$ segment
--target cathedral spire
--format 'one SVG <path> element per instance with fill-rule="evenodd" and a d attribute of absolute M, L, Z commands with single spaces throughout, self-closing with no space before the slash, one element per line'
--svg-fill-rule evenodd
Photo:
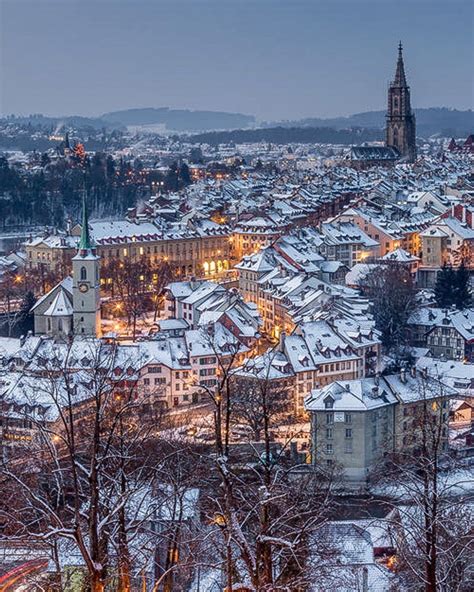
<path fill-rule="evenodd" d="M 398 48 L 398 58 L 395 77 L 388 90 L 388 105 L 386 123 L 386 145 L 396 148 L 402 157 L 408 159 L 409 162 L 414 162 L 416 158 L 416 126 L 415 117 L 411 109 L 410 90 L 407 84 L 404 67 L 402 42 L 400 42 Z"/>
<path fill-rule="evenodd" d="M 397 87 L 406 87 L 407 85 L 404 67 L 403 56 L 403 48 L 401 40 L 398 47 L 398 58 L 395 77 L 393 85 Z"/>
<path fill-rule="evenodd" d="M 80 251 L 90 250 L 93 246 L 93 244 L 90 237 L 88 221 L 88 216 L 85 195 L 83 195 L 82 214 L 82 222 L 81 235 L 78 247 Z"/>

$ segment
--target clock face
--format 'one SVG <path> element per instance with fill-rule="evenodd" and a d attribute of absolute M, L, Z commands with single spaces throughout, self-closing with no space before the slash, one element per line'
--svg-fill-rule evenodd
<path fill-rule="evenodd" d="M 83 293 L 87 292 L 89 288 L 87 284 L 83 283 L 79 284 L 79 290 Z"/>

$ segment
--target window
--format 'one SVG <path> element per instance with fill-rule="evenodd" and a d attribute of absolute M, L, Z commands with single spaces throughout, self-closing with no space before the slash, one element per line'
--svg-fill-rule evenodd
<path fill-rule="evenodd" d="M 216 357 L 204 357 L 199 359 L 199 364 L 202 365 L 206 365 L 215 364 L 216 362 Z"/>
<path fill-rule="evenodd" d="M 344 452 L 347 454 L 351 454 L 353 451 L 353 447 L 352 440 L 347 440 L 345 443 L 345 447 Z"/>
<path fill-rule="evenodd" d="M 334 415 L 331 413 L 327 413 L 326 416 L 326 423 L 329 424 L 333 424 L 334 422 Z"/>
<path fill-rule="evenodd" d="M 333 408 L 334 402 L 334 400 L 330 397 L 326 397 L 324 401 L 325 407 L 326 409 L 330 409 Z"/>
<path fill-rule="evenodd" d="M 148 372 L 151 373 L 160 373 L 162 372 L 162 368 L 158 366 L 159 367 L 149 367 Z"/>
<path fill-rule="evenodd" d="M 333 452 L 333 445 L 332 443 L 328 443 L 327 445 L 326 443 L 326 453 L 328 454 L 332 454 Z"/>
<path fill-rule="evenodd" d="M 144 378 L 144 385 L 146 386 L 150 385 L 150 379 L 148 378 Z"/>
<path fill-rule="evenodd" d="M 85 267 L 83 265 L 80 270 L 80 279 L 82 280 L 86 280 L 87 278 L 87 271 Z"/>
<path fill-rule="evenodd" d="M 178 397 L 174 397 L 173 400 L 173 406 L 178 406 L 179 404 L 179 399 Z"/>
<path fill-rule="evenodd" d="M 352 438 L 352 428 L 351 430 L 350 428 L 345 430 L 345 437 L 348 438 Z"/>
<path fill-rule="evenodd" d="M 332 439 L 333 437 L 333 429 L 331 428 L 327 428 L 326 431 L 326 438 L 328 439 Z"/>
<path fill-rule="evenodd" d="M 351 424 L 352 422 L 352 414 L 350 413 L 345 413 L 345 423 L 347 423 Z"/>

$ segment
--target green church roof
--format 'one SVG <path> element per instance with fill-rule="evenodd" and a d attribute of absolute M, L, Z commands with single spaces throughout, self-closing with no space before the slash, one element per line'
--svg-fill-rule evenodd
<path fill-rule="evenodd" d="M 94 246 L 89 233 L 88 216 L 86 203 L 85 196 L 83 198 L 82 219 L 82 223 L 81 234 L 79 243 L 78 248 L 80 250 L 86 250 L 90 249 Z"/>

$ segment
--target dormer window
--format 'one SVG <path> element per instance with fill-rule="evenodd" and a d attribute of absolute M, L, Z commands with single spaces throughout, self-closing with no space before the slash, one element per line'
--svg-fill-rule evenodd
<path fill-rule="evenodd" d="M 325 410 L 326 409 L 332 409 L 334 405 L 334 401 L 332 397 L 329 396 L 324 399 Z"/>

